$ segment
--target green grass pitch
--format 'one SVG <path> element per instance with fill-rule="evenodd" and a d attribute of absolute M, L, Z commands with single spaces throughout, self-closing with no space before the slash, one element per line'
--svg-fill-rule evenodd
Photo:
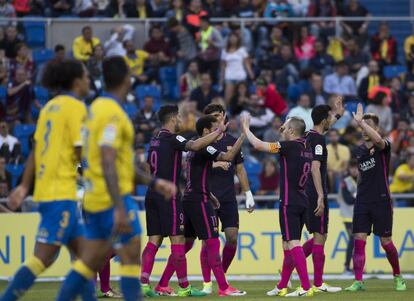
<path fill-rule="evenodd" d="M 315 295 L 312 299 L 323 301 L 327 300 L 344 301 L 390 301 L 394 300 L 399 301 L 414 301 L 414 280 L 407 281 L 408 290 L 404 292 L 395 292 L 394 287 L 393 280 L 381 280 L 371 279 L 366 281 L 366 291 L 354 293 L 348 292 L 342 292 L 335 294 L 324 294 L 320 293 Z M 268 281 L 244 281 L 242 282 L 231 282 L 232 285 L 240 289 L 247 291 L 247 296 L 237 298 L 237 300 L 246 301 L 262 301 L 276 299 L 278 297 L 269 297 L 264 294 L 274 287 L 275 283 Z M 61 283 L 51 283 L 36 283 L 34 287 L 30 290 L 22 300 L 25 301 L 52 301 L 54 298 Z M 328 283 L 337 286 L 345 287 L 351 284 L 351 281 L 332 281 Z M 216 294 L 210 297 L 203 297 L 202 300 L 215 300 L 219 299 Z M 0 285 L 0 293 L 4 289 L 7 283 L 1 280 Z M 200 283 L 194 282 L 194 286 L 200 286 Z M 170 299 L 167 297 L 161 297 L 155 299 Z M 296 280 L 293 285 L 299 285 Z M 194 299 L 200 300 L 200 298 L 189 298 Z M 116 282 L 113 287 L 117 287 Z"/>

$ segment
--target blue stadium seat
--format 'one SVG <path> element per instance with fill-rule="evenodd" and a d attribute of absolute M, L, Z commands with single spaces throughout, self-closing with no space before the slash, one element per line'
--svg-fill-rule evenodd
<path fill-rule="evenodd" d="M 124 110 L 128 115 L 131 119 L 134 118 L 138 110 L 138 109 L 135 103 L 127 102 L 125 103 L 123 103 L 122 106 Z"/>
<path fill-rule="evenodd" d="M 177 83 L 177 79 L 176 68 L 174 67 L 163 67 L 159 69 L 159 77 L 161 82 L 163 94 L 163 96 L 170 100 L 176 100 L 177 95 L 176 91 Z"/>
<path fill-rule="evenodd" d="M 55 55 L 53 50 L 49 49 L 45 48 L 47 49 L 43 49 L 33 50 L 32 55 L 33 55 L 33 59 L 37 67 L 38 66 L 42 64 L 45 63 L 54 58 Z"/>
<path fill-rule="evenodd" d="M 407 70 L 406 66 L 398 65 L 387 65 L 389 66 L 385 66 L 383 70 L 383 74 L 386 79 L 390 79 L 396 77 L 400 77 L 401 75 L 402 74 L 407 72 Z"/>
<path fill-rule="evenodd" d="M 33 21 L 27 20 L 29 21 L 23 21 L 23 25 L 25 33 L 26 41 L 26 42 L 29 46 L 30 47 L 44 47 L 45 45 L 46 37 L 45 22 L 41 21 Z"/>
<path fill-rule="evenodd" d="M 293 85 L 289 85 L 287 93 L 288 95 L 288 99 L 291 101 L 295 102 L 299 99 L 301 92 L 302 94 L 301 87 L 299 85 L 295 84 Z"/>
<path fill-rule="evenodd" d="M 14 130 L 13 135 L 20 141 L 22 148 L 22 152 L 25 157 L 27 157 L 30 151 L 29 144 L 30 137 L 34 134 L 36 128 L 35 125 L 27 124 L 17 124 L 14 128 Z"/>
<path fill-rule="evenodd" d="M 0 103 L 5 104 L 6 104 L 7 92 L 7 91 L 6 87 L 2 86 L 0 86 Z"/>
<path fill-rule="evenodd" d="M 23 173 L 24 169 L 24 165 L 23 164 L 19 165 L 13 164 L 7 164 L 6 166 L 6 170 L 11 174 L 12 178 L 12 188 L 16 187 L 19 179 Z"/>
<path fill-rule="evenodd" d="M 35 86 L 34 89 L 35 96 L 38 101 L 42 103 L 42 105 L 46 104 L 50 97 L 49 92 L 48 90 L 41 86 Z"/>
<path fill-rule="evenodd" d="M 259 174 L 261 173 L 262 167 L 260 162 L 255 159 L 255 158 L 248 155 L 245 157 L 244 166 L 245 168 L 247 173 L 250 185 L 251 191 L 256 192 L 260 187 Z"/>

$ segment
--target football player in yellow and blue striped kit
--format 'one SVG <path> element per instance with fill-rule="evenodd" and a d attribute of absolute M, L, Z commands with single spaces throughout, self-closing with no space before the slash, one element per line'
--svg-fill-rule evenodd
<path fill-rule="evenodd" d="M 134 188 L 134 182 L 136 174 L 134 167 L 134 155 L 133 146 L 135 137 L 132 123 L 120 104 L 126 97 L 130 89 L 130 71 L 123 58 L 115 56 L 105 59 L 103 63 L 103 75 L 106 92 L 91 104 L 84 132 L 84 147 L 82 157 L 82 163 L 84 170 L 85 185 L 84 210 L 86 233 L 86 243 L 80 259 L 74 263 L 73 268 L 69 273 L 57 297 L 58 301 L 73 300 L 81 293 L 81 289 L 95 274 L 105 262 L 109 250 L 114 247 L 121 262 L 120 272 L 121 278 L 120 285 L 125 301 L 137 301 L 140 297 L 139 277 L 140 273 L 140 239 L 141 229 L 137 213 L 138 209 L 137 205 L 130 195 Z M 175 185 L 162 179 L 152 179 L 148 176 L 143 177 L 141 172 L 141 180 L 146 184 L 150 184 L 167 198 L 171 198 L 176 191 Z"/>
<path fill-rule="evenodd" d="M 90 82 L 87 71 L 81 63 L 73 60 L 67 60 L 59 63 L 52 62 L 47 65 L 43 74 L 42 83 L 45 87 L 59 93 L 59 95 L 50 100 L 41 111 L 34 137 L 35 142 L 33 150 L 28 159 L 21 184 L 12 192 L 9 198 L 9 206 L 13 209 L 18 208 L 26 196 L 35 177 L 35 182 L 33 200 L 39 204 L 40 222 L 33 254 L 16 273 L 12 281 L 4 292 L 0 299 L 2 301 L 10 301 L 19 299 L 32 285 L 37 277 L 55 261 L 62 245 L 66 245 L 75 255 L 79 255 L 81 246 L 84 240 L 84 229 L 77 206 L 76 185 L 77 170 L 76 168 L 79 163 L 82 143 L 81 136 L 81 129 L 88 112 L 81 99 L 88 95 Z M 87 286 L 82 286 L 81 291 L 85 291 L 84 300 L 94 300 L 94 287 L 91 281 Z"/>

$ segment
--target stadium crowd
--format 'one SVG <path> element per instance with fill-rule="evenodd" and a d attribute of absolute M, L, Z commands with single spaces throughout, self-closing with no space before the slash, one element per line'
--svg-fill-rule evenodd
<path fill-rule="evenodd" d="M 123 18 L 166 18 L 165 22 L 151 23 L 149 38 L 139 50 L 133 43 L 134 29 L 126 19 L 123 25 L 108 29 L 112 35 L 104 42 L 94 36 L 93 27 L 85 26 L 73 42 L 72 49 L 67 49 L 62 45 L 55 45 L 53 61 L 71 56 L 85 63 L 91 78 L 91 92 L 88 103 L 102 91 L 102 60 L 106 56 L 122 55 L 130 66 L 133 88 L 125 108 L 133 120 L 136 131 L 136 152 L 140 160 L 145 160 L 145 150 L 151 137 L 160 127 L 156 112 L 161 102 L 172 101 L 179 102 L 184 122 L 183 135 L 188 138 L 195 136 L 195 122 L 209 103 L 219 103 L 226 107 L 229 124 L 228 131 L 238 136 L 240 131 L 239 116 L 243 111 L 251 113 L 251 131 L 262 140 L 273 141 L 280 137 L 279 129 L 286 116 L 298 116 L 304 119 L 308 130 L 312 128 L 311 110 L 315 105 L 332 104 L 339 95 L 343 97 L 347 112 L 328 134 L 328 163 L 330 192 L 335 193 L 347 185 L 343 180 L 348 173 L 350 161 L 361 138 L 351 114 L 358 102 L 363 102 L 366 111 L 379 115 L 382 134 L 392 142 L 391 170 L 394 175 L 390 190 L 394 193 L 414 192 L 414 35 L 407 37 L 405 41 L 396 41 L 387 23 L 379 23 L 377 33 L 368 35 L 368 22 L 340 22 L 340 35 L 335 35 L 335 24 L 331 22 L 278 22 L 277 17 L 300 17 L 369 16 L 367 9 L 356 0 L 341 1 L 321 0 L 298 1 L 294 0 L 223 0 L 219 1 L 107 0 L 12 1 L 0 0 L 0 17 L 35 15 L 56 17 L 67 16 Z M 5 96 L 0 108 L 0 196 L 6 196 L 13 186 L 14 166 L 22 164 L 30 146 L 26 136 L 20 141 L 12 134 L 21 134 L 22 124 L 35 124 L 39 110 L 56 91 L 43 91 L 38 80 L 44 66 L 34 60 L 31 49 L 25 42 L 25 32 L 18 23 L 4 23 L 0 30 L 0 90 Z M 254 152 L 246 143 L 244 153 L 252 189 L 258 195 L 278 194 L 279 167 L 276 158 Z M 237 22 L 214 23 L 211 19 L 216 17 L 243 18 L 274 18 L 275 21 L 247 23 L 243 27 Z M 406 65 L 406 72 L 394 74 L 386 71 L 393 65 Z M 397 47 L 404 47 L 405 61 L 398 60 Z M 274 207 L 274 202 L 266 202 L 264 206 Z"/>

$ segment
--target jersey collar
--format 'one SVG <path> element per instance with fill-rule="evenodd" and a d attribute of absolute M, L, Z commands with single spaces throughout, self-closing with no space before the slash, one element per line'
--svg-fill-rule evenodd
<path fill-rule="evenodd" d="M 123 103 L 116 97 L 112 94 L 105 91 L 104 90 L 101 94 L 101 97 L 107 98 L 112 100 L 118 103 L 119 104 Z"/>
<path fill-rule="evenodd" d="M 76 95 L 74 95 L 76 94 L 70 91 L 62 91 L 61 95 L 64 96 L 66 96 L 74 98 L 78 100 L 82 100 Z"/>

